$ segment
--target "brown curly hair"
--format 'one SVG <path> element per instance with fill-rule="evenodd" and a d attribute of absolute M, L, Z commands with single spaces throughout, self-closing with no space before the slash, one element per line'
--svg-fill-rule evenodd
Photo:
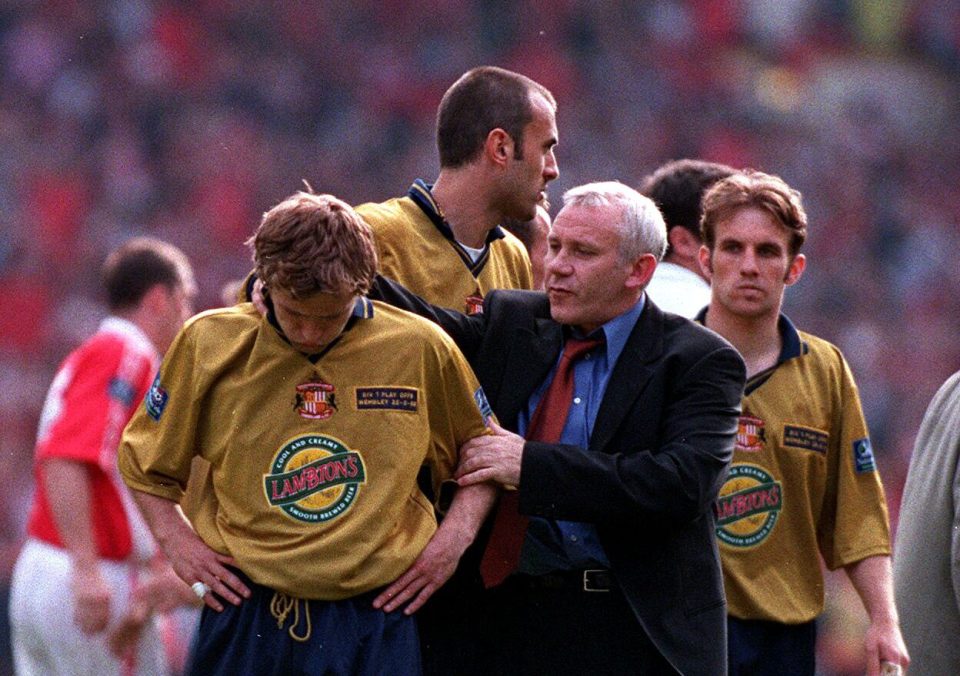
<path fill-rule="evenodd" d="M 257 230 L 246 243 L 251 248 L 257 276 L 267 288 L 281 289 L 298 299 L 308 297 L 318 292 L 366 294 L 377 272 L 377 257 L 370 228 L 351 206 L 331 195 L 310 193 L 299 191 L 265 213 Z"/>

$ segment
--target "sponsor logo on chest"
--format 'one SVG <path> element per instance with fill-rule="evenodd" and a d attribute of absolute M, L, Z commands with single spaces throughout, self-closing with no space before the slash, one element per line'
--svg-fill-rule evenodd
<path fill-rule="evenodd" d="M 717 535 L 721 542 L 739 548 L 752 547 L 759 544 L 768 537 L 775 527 L 782 508 L 782 485 L 761 467 L 748 464 L 739 464 L 732 466 L 715 505 L 717 521 Z"/>
<path fill-rule="evenodd" d="M 340 440 L 326 435 L 309 434 L 299 436 L 285 443 L 278 451 L 264 480 L 265 496 L 271 507 L 278 507 L 289 516 L 299 521 L 311 523 L 327 522 L 343 515 L 352 507 L 362 484 L 366 483 L 366 469 L 361 454 L 346 447 Z"/>

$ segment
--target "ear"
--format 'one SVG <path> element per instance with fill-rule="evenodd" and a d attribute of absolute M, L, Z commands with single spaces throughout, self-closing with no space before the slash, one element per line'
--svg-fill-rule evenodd
<path fill-rule="evenodd" d="M 514 142 L 511 136 L 504 130 L 500 128 L 495 128 L 489 132 L 484 145 L 484 155 L 493 163 L 498 166 L 506 166 L 507 161 L 513 158 L 514 154 Z"/>
<path fill-rule="evenodd" d="M 147 311 L 151 317 L 162 316 L 162 315 L 170 301 L 171 292 L 165 285 L 158 283 L 148 289 L 141 299 L 140 303 L 140 307 Z"/>
<path fill-rule="evenodd" d="M 805 268 L 806 260 L 804 254 L 797 254 L 794 258 L 789 267 L 786 275 L 784 279 L 785 284 L 788 286 L 795 284 L 801 277 Z"/>
<path fill-rule="evenodd" d="M 701 245 L 699 252 L 699 263 L 703 275 L 708 281 L 712 281 L 712 266 L 711 253 L 706 245 Z"/>
<path fill-rule="evenodd" d="M 698 237 L 684 227 L 680 226 L 675 226 L 668 231 L 668 239 L 671 250 L 675 255 L 684 260 L 692 261 L 696 259 L 701 243 Z"/>
<path fill-rule="evenodd" d="M 632 263 L 632 268 L 626 282 L 626 287 L 634 289 L 642 289 L 646 287 L 652 277 L 657 264 L 656 258 L 653 254 L 647 253 L 642 255 Z"/>

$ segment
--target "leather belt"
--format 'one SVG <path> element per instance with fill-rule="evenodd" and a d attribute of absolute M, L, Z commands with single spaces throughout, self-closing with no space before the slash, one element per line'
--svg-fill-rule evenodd
<path fill-rule="evenodd" d="M 574 590 L 585 592 L 609 592 L 614 588 L 615 584 L 613 572 L 605 569 L 587 569 L 585 570 L 555 571 L 541 575 L 524 575 L 520 574 L 510 577 L 518 583 L 531 589 Z"/>

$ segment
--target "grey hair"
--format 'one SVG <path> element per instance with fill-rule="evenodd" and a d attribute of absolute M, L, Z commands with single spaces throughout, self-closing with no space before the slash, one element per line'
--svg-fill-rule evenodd
<path fill-rule="evenodd" d="M 621 216 L 618 226 L 621 236 L 619 256 L 625 261 L 633 261 L 647 253 L 653 254 L 659 263 L 664 254 L 667 246 L 667 232 L 663 216 L 653 201 L 637 191 L 618 181 L 606 181 L 585 184 L 572 188 L 563 194 L 563 206 L 599 207 L 604 206 L 620 206 Z"/>

